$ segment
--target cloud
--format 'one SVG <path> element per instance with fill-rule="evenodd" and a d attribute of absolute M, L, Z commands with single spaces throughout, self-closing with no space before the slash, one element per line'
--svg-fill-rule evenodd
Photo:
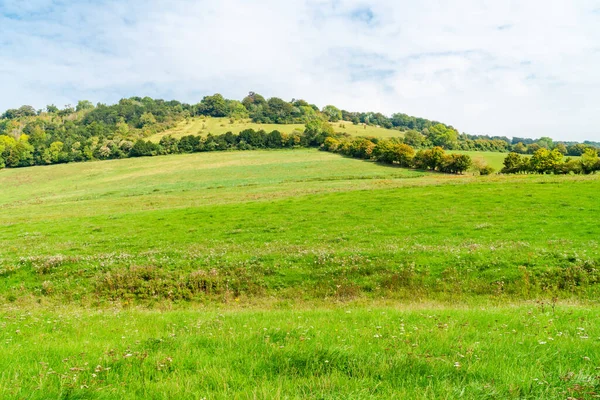
<path fill-rule="evenodd" d="M 399 112 L 444 121 L 464 132 L 536 137 L 546 135 L 565 140 L 600 139 L 599 117 L 600 61 L 600 4 L 596 1 L 565 1 L 492 2 L 469 0 L 446 2 L 427 0 L 420 2 L 385 0 L 302 0 L 286 2 L 267 0 L 251 2 L 240 0 L 204 1 L 180 0 L 80 1 L 68 0 L 0 1 L 0 110 L 30 103 L 39 109 L 52 102 L 60 106 L 85 98 L 106 103 L 133 95 L 174 98 L 195 104 L 205 95 L 220 92 L 231 98 L 242 98 L 250 89 L 269 97 L 304 98 L 319 105 L 334 104 L 350 110 L 372 110 L 387 113 Z"/>

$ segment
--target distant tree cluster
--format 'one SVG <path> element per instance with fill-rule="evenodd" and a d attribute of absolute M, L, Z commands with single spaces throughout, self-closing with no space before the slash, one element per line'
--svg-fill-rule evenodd
<path fill-rule="evenodd" d="M 578 159 L 574 159 L 569 157 L 565 158 L 563 153 L 556 149 L 552 150 L 541 148 L 535 151 L 531 157 L 523 156 L 513 152 L 509 153 L 503 162 L 504 166 L 501 172 L 513 174 L 518 173 L 542 173 L 565 174 L 573 173 L 576 174 L 590 174 L 600 170 L 600 159 L 598 150 L 594 148 L 589 147 L 584 150 L 582 156 Z"/>
<path fill-rule="evenodd" d="M 447 154 L 444 149 L 438 146 L 428 149 L 423 149 L 416 151 L 412 146 L 395 139 L 357 138 L 352 139 L 344 138 L 339 138 L 328 136 L 320 147 L 324 150 L 362 159 L 369 159 L 388 164 L 395 164 L 402 167 L 443 172 L 455 174 L 461 174 L 468 170 L 473 164 L 471 157 L 463 154 Z"/>
<path fill-rule="evenodd" d="M 129 99 L 123 99 L 117 104 L 109 106 L 101 104 L 95 106 L 88 101 L 80 101 L 76 107 L 67 106 L 62 110 L 53 105 L 48 105 L 45 112 L 35 110 L 27 106 L 5 112 L 0 120 L 0 167 L 21 167 L 102 159 L 127 157 L 136 140 L 162 131 L 173 126 L 192 111 L 192 106 L 177 102 L 134 97 Z"/>

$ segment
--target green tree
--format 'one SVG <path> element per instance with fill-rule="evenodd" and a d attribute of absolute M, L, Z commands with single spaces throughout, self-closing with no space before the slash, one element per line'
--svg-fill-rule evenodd
<path fill-rule="evenodd" d="M 247 109 L 241 102 L 234 100 L 227 100 L 226 103 L 227 111 L 227 116 L 238 119 L 248 118 L 249 114 Z"/>
<path fill-rule="evenodd" d="M 336 122 L 342 119 L 342 112 L 336 107 L 332 105 L 327 105 L 322 109 L 322 113 L 327 117 L 330 122 Z"/>
<path fill-rule="evenodd" d="M 217 93 L 212 96 L 205 96 L 199 104 L 198 106 L 198 110 L 201 115 L 205 115 L 215 117 L 223 117 L 227 116 L 228 110 L 227 102 L 221 94 Z"/>
<path fill-rule="evenodd" d="M 599 160 L 598 152 L 594 149 L 590 148 L 586 148 L 581 158 L 581 163 L 582 169 L 584 173 L 588 174 L 596 170 L 598 166 Z"/>
<path fill-rule="evenodd" d="M 323 144 L 326 138 L 335 134 L 332 126 L 328 122 L 317 119 L 308 122 L 305 127 L 304 136 L 305 144 L 309 146 L 319 146 Z"/>
<path fill-rule="evenodd" d="M 443 157 L 439 170 L 443 172 L 457 174 L 461 174 L 468 170 L 472 164 L 472 160 L 470 156 L 463 154 L 448 154 Z"/>
<path fill-rule="evenodd" d="M 424 135 L 423 135 L 419 132 L 415 130 L 410 130 L 405 132 L 404 137 L 404 143 L 413 147 L 418 148 L 422 147 L 424 144 L 426 139 Z"/>
<path fill-rule="evenodd" d="M 518 144 L 513 145 L 513 147 L 512 149 L 514 153 L 522 154 L 526 154 L 527 152 L 527 147 L 521 142 L 516 143 Z"/>
<path fill-rule="evenodd" d="M 563 155 L 557 150 L 553 150 L 551 151 L 545 148 L 540 148 L 534 153 L 529 161 L 532 170 L 538 172 L 542 173 L 553 172 L 557 170 L 558 166 L 562 163 Z"/>
<path fill-rule="evenodd" d="M 542 148 L 548 149 L 552 149 L 554 147 L 554 143 L 552 139 L 548 137 L 542 137 L 537 140 L 537 144 Z"/>
<path fill-rule="evenodd" d="M 522 172 L 526 170 L 526 160 L 521 156 L 514 152 L 510 152 L 505 158 L 503 162 L 504 168 L 500 171 L 503 173 L 515 173 Z"/>
<path fill-rule="evenodd" d="M 87 110 L 93 109 L 94 107 L 93 103 L 87 100 L 81 100 L 77 102 L 76 110 L 77 112 Z"/>
<path fill-rule="evenodd" d="M 140 124 L 144 127 L 153 125 L 157 123 L 155 116 L 150 112 L 144 112 L 140 117 Z"/>
<path fill-rule="evenodd" d="M 47 112 L 50 113 L 54 114 L 58 112 L 60 110 L 53 104 L 51 104 L 46 107 Z"/>
<path fill-rule="evenodd" d="M 434 146 L 438 146 L 447 149 L 453 149 L 457 147 L 458 141 L 458 133 L 457 131 L 442 124 L 436 124 L 429 129 L 429 133 L 428 138 Z"/>
<path fill-rule="evenodd" d="M 63 150 L 64 144 L 61 142 L 57 141 L 52 143 L 51 144 L 48 149 L 49 155 L 49 163 L 58 163 L 61 158 L 61 153 Z"/>
<path fill-rule="evenodd" d="M 559 151 L 561 154 L 566 155 L 568 152 L 566 145 L 563 143 L 558 143 L 555 145 L 555 149 Z"/>
<path fill-rule="evenodd" d="M 438 146 L 431 149 L 421 150 L 417 152 L 414 158 L 414 164 L 416 168 L 421 169 L 439 170 L 443 165 L 445 153 L 444 149 Z"/>

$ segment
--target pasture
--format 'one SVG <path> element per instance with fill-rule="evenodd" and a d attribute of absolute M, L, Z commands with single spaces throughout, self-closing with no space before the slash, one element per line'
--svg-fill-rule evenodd
<path fill-rule="evenodd" d="M 457 308 L 453 309 L 432 305 L 422 307 L 358 306 L 350 304 L 332 309 L 260 310 L 209 310 L 197 309 L 152 311 L 82 310 L 78 308 L 61 307 L 45 311 L 14 309 L 3 311 L 0 326 L 0 396 L 4 399 L 71 399 L 345 399 L 436 399 L 441 398 L 496 399 L 593 399 L 599 388 L 598 378 L 600 330 L 595 308 L 567 306 L 543 309 L 538 306 Z"/>
<path fill-rule="evenodd" d="M 78 398 L 104 399 L 231 398 L 519 398 L 524 399 L 595 398 L 600 391 L 599 324 L 600 267 L 599 176 L 457 176 L 397 168 L 311 149 L 296 150 L 215 152 L 0 170 L 0 326 L 0 397 L 9 399 Z"/>
<path fill-rule="evenodd" d="M 597 223 L 599 182 L 598 177 L 508 176 L 453 176 L 391 167 L 312 150 L 211 153 L 122 160 L 2 171 L 0 203 L 1 292 L 12 297 L 35 296 L 101 303 L 125 300 L 146 303 L 168 299 L 208 301 L 239 296 L 318 299 L 329 298 L 457 298 L 495 295 L 533 298 L 537 296 L 592 299 L 597 292 L 600 228 Z"/>

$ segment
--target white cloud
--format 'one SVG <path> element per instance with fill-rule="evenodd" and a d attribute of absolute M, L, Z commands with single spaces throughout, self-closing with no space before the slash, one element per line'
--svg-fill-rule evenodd
<path fill-rule="evenodd" d="M 61 106 L 81 98 L 107 102 L 134 95 L 174 98 L 192 103 L 217 91 L 234 98 L 242 98 L 250 89 L 269 96 L 304 98 L 319 105 L 334 104 L 352 110 L 401 112 L 447 122 L 465 132 L 536 137 L 546 135 L 565 140 L 600 139 L 600 101 L 597 97 L 600 85 L 600 1 L 517 1 L 497 2 L 466 0 L 449 2 L 426 0 L 421 2 L 384 0 L 363 1 L 357 0 L 254 1 L 234 0 L 212 1 L 172 0 L 83 2 L 42 0 L 28 2 L 0 0 L 0 110 L 28 103 L 40 108 L 51 102 Z"/>

